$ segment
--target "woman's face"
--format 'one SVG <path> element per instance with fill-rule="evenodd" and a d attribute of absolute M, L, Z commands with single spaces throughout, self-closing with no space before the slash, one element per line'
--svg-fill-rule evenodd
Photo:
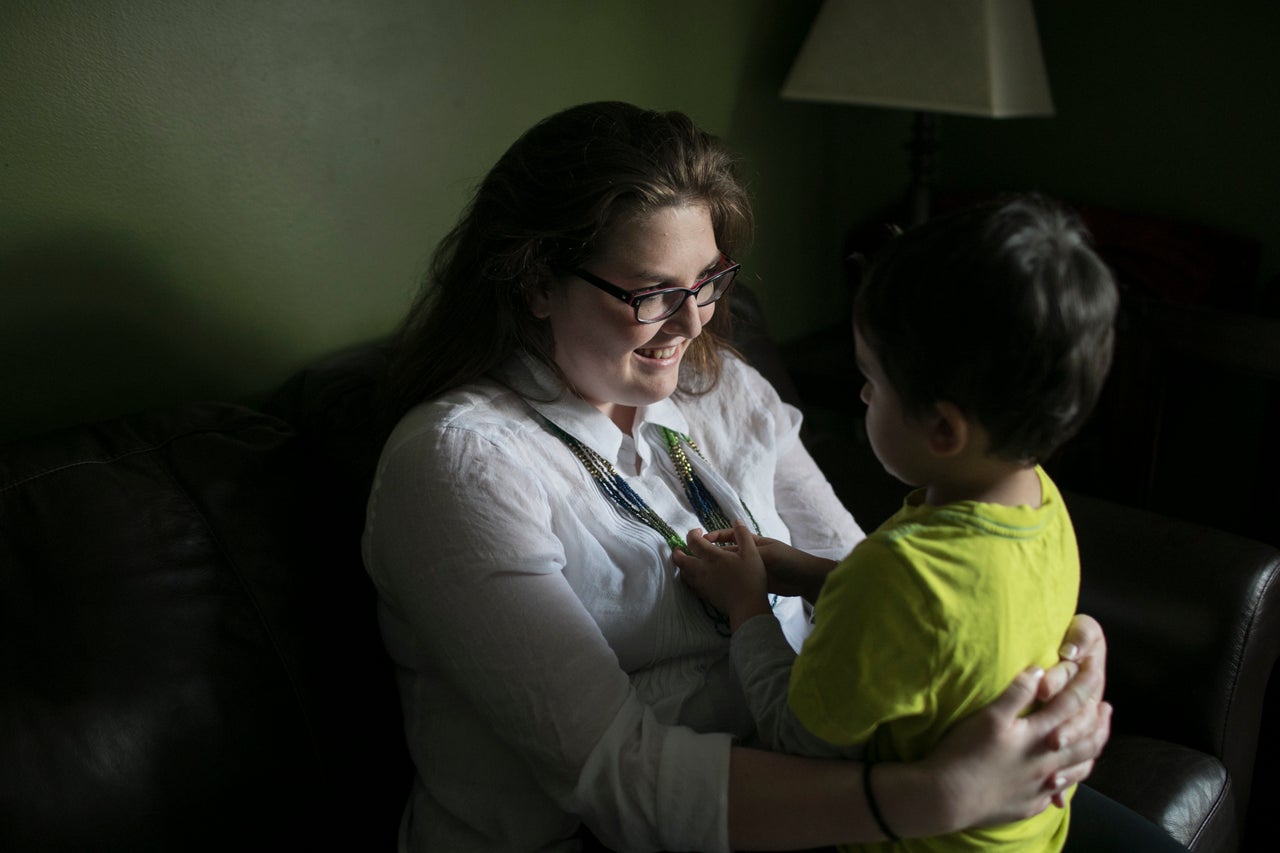
<path fill-rule="evenodd" d="M 680 364 L 687 348 L 714 314 L 715 304 L 698 307 L 693 299 L 686 299 L 679 310 L 666 320 L 650 324 L 637 323 L 632 307 L 576 277 L 567 274 L 531 299 L 533 315 L 549 320 L 553 336 L 555 361 L 576 393 L 608 416 L 625 432 L 630 433 L 636 407 L 652 404 L 671 395 L 676 389 Z M 663 208 L 653 213 L 620 221 L 603 242 L 599 253 L 584 269 L 628 291 L 657 286 L 691 287 L 716 267 L 721 258 L 707 208 L 698 205 Z"/>

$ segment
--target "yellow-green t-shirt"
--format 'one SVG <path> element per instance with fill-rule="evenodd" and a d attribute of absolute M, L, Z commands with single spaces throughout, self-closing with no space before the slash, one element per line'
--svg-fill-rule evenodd
<path fill-rule="evenodd" d="M 814 608 L 815 627 L 792 668 L 789 693 L 790 710 L 809 731 L 835 745 L 865 744 L 865 756 L 876 761 L 909 760 L 925 756 L 952 724 L 995 700 L 1019 672 L 1032 665 L 1052 666 L 1076 606 L 1079 583 L 1079 558 L 1073 529 L 1058 489 L 1040 468 L 1042 506 L 1035 508 L 971 502 L 926 506 L 919 492 L 832 571 Z M 1051 807 L 1036 817 L 995 828 L 900 842 L 893 850 L 1059 850 L 1066 838 L 1069 811 Z M 891 849 L 886 845 L 857 845 L 856 850 Z"/>

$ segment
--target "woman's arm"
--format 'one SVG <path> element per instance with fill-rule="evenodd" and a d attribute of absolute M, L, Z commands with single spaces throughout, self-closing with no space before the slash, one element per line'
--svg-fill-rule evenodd
<path fill-rule="evenodd" d="M 1101 691 L 1101 677 L 1086 664 L 1070 690 L 1062 690 L 1047 704 L 1025 717 L 1019 714 L 1034 703 L 1044 672 L 1029 671 L 1020 675 L 998 700 L 950 730 L 930 756 L 918 762 L 876 764 L 872 779 L 875 797 L 885 822 L 899 837 L 928 837 L 970 827 L 1006 823 L 1039 813 L 1067 788 L 1086 777 L 1109 732 L 1110 707 L 1094 702 L 1095 691 Z M 735 747 L 730 761 L 729 836 L 733 848 L 784 849 L 884 839 L 870 811 L 860 763 L 807 759 Z M 1088 713 L 1091 706 L 1097 709 L 1096 724 L 1060 749 L 1051 745 L 1052 735 L 1070 721 Z"/>
<path fill-rule="evenodd" d="M 800 413 L 777 398 L 770 387 L 768 394 L 763 393 L 761 405 L 773 407 L 772 423 L 777 431 L 773 438 L 777 455 L 773 483 L 774 504 L 790 534 L 790 544 L 811 555 L 833 561 L 842 560 L 865 535 L 800 439 Z M 819 578 L 793 578 L 804 586 L 804 591 L 815 596 L 821 585 Z"/>
<path fill-rule="evenodd" d="M 896 814 L 888 823 L 903 838 L 1012 821 L 1039 812 L 1052 802 L 1063 806 L 1062 789 L 1087 775 L 1109 732 L 1109 707 L 1101 703 L 1105 641 L 1095 619 L 1077 615 L 1062 645 L 1063 662 L 1052 670 L 1056 684 L 1045 684 L 1051 677 L 1039 671 L 1021 675 L 999 700 L 960 724 L 959 733 L 941 743 L 927 761 L 914 765 L 887 765 L 875 768 L 876 794 L 883 814 Z M 735 625 L 732 656 L 765 743 L 774 749 L 822 757 L 859 757 L 857 749 L 830 745 L 810 733 L 791 713 L 786 699 L 791 663 L 796 656 L 767 615 Z M 788 791 L 801 799 L 785 803 L 785 814 L 840 807 L 820 791 L 814 793 L 824 804 L 805 804 L 804 778 L 812 771 L 832 775 L 825 784 L 846 797 L 850 787 L 866 796 L 863 779 L 846 773 L 844 768 L 820 765 L 818 770 L 800 769 L 801 779 L 790 779 L 786 765 L 765 769 L 762 774 L 787 779 Z M 881 835 L 866 836 L 868 808 L 850 810 L 846 799 L 843 810 L 808 826 L 814 831 L 858 834 L 804 839 L 819 844 L 872 840 Z M 742 790 L 752 797 L 757 757 L 734 755 L 746 764 Z M 1041 697 L 1049 701 L 1045 707 L 1025 719 L 1017 715 Z M 762 806 L 749 800 L 742 812 L 753 819 L 762 819 Z M 765 826 L 752 824 L 743 827 L 754 845 L 768 841 L 755 834 Z M 731 798 L 730 820 L 733 833 L 735 799 Z M 832 821 L 841 815 L 851 822 Z"/>
<path fill-rule="evenodd" d="M 407 730 L 421 774 L 434 789 L 479 791 L 452 805 L 476 836 L 491 834 L 514 847 L 542 846 L 573 813 L 585 820 L 605 843 L 660 849 L 722 849 L 725 843 L 729 737 L 663 725 L 639 699 L 600 627 L 569 582 L 563 542 L 557 537 L 544 454 L 516 437 L 502 442 L 463 429 L 429 429 L 391 449 L 375 489 L 366 530 L 366 559 L 382 599 L 380 619 L 389 651 L 402 668 L 418 671 L 420 682 L 406 692 Z"/>
<path fill-rule="evenodd" d="M 887 766 L 877 769 L 877 778 L 916 780 L 901 790 L 911 808 L 904 819 L 925 818 L 923 824 L 908 830 L 889 823 L 900 834 L 933 834 L 939 820 L 944 828 L 949 815 L 961 822 L 955 828 L 1006 822 L 1037 812 L 1052 802 L 1063 806 L 1061 792 L 1067 782 L 1086 777 L 1109 732 L 1109 707 L 1101 703 L 1106 644 L 1097 622 L 1088 616 L 1076 616 L 1060 649 L 1064 660 L 1048 673 L 1033 673 L 1033 690 L 1025 688 L 1026 676 L 1021 676 L 1000 700 L 974 717 L 975 731 L 940 746 L 926 765 L 935 768 L 930 775 Z M 808 731 L 792 714 L 786 699 L 793 654 L 775 621 L 766 616 L 739 623 L 730 610 L 734 628 L 732 656 L 764 743 L 774 750 L 828 758 L 860 758 L 857 748 L 832 746 Z M 1029 702 L 1047 700 L 1050 705 L 1025 720 L 1016 716 Z M 825 772 L 837 774 L 836 787 L 842 781 L 861 789 L 862 779 L 843 778 L 839 769 L 826 768 Z M 729 554 L 707 552 L 702 563 L 725 561 Z M 968 801 L 962 795 L 967 791 L 982 792 L 987 798 Z M 749 538 L 741 548 L 749 559 L 754 549 Z M 836 842 L 867 840 L 860 835 L 837 838 Z M 727 561 L 739 569 L 751 559 Z M 943 791 L 936 801 L 928 799 L 929 791 Z M 920 807 L 927 802 L 937 802 L 935 811 Z M 1006 742 L 1016 748 L 1007 753 L 1000 748 Z M 1059 751 L 1070 744 L 1078 745 L 1076 751 Z M 947 778 L 960 778 L 961 783 L 946 783 Z M 1036 760 L 1020 764 L 1022 755 Z M 725 599 L 719 606 L 730 606 L 733 599 Z M 751 762 L 759 759 L 739 756 L 739 760 Z M 896 804 L 883 804 L 886 813 Z M 699 551 L 715 550 L 704 544 Z M 863 824 L 851 824 L 847 832 Z"/>

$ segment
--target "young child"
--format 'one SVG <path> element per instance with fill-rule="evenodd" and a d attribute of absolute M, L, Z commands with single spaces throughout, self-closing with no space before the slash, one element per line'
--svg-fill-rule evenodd
<path fill-rule="evenodd" d="M 836 566 L 777 541 L 752 537 L 745 528 L 689 536 L 690 553 L 675 555 L 682 579 L 730 619 L 733 662 L 756 717 L 759 736 L 771 749 L 861 758 L 866 762 L 870 811 L 892 842 L 893 816 L 878 812 L 871 783 L 873 763 L 923 757 L 951 725 L 992 700 L 1024 668 L 1051 666 L 1078 599 L 1079 563 L 1075 535 L 1061 495 L 1039 464 L 1077 430 L 1092 410 L 1109 369 L 1118 297 L 1111 275 L 1089 246 L 1084 228 L 1060 207 L 1031 195 L 982 205 L 918 226 L 897 237 L 873 259 L 855 301 L 854 330 L 868 438 L 882 466 L 914 489 L 899 511 Z M 929 839 L 903 840 L 893 850 L 1060 850 L 1068 832 L 1069 808 L 1050 809 L 1025 821 Z M 816 599 L 813 631 L 796 658 L 773 619 L 753 618 L 769 612 L 766 589 L 770 582 Z"/>

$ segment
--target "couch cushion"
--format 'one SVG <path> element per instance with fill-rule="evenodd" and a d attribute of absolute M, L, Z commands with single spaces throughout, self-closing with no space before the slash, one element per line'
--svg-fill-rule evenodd
<path fill-rule="evenodd" d="M 387 843 L 393 837 L 406 781 L 393 760 L 400 740 L 395 691 L 380 653 L 367 578 L 324 560 L 329 546 L 292 430 L 274 418 L 231 405 L 209 404 L 132 417 L 41 436 L 0 449 L 0 723 L 0 846 L 6 849 L 184 850 L 264 848 L 344 835 L 368 803 L 359 793 L 386 792 L 377 822 Z M 385 756 L 392 741 L 393 770 L 375 770 L 372 756 Z"/>

